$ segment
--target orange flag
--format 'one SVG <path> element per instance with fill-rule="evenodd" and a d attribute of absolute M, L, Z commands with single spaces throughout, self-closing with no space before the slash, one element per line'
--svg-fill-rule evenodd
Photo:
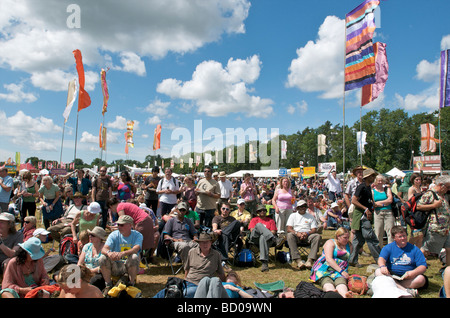
<path fill-rule="evenodd" d="M 160 149 L 160 145 L 161 131 L 161 125 L 157 125 L 157 127 L 154 132 L 154 137 L 153 150 L 155 150 Z"/>
<path fill-rule="evenodd" d="M 78 112 L 83 109 L 89 107 L 91 103 L 91 100 L 89 94 L 85 91 L 84 87 L 85 83 L 85 77 L 84 68 L 82 60 L 82 56 L 80 50 L 74 50 L 73 53 L 75 58 L 76 64 L 76 68 L 78 73 L 79 83 L 78 109 Z"/>

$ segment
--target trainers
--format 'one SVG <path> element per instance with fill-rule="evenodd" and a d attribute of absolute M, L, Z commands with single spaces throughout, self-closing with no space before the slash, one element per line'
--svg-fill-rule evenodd
<path fill-rule="evenodd" d="M 261 272 L 265 272 L 269 271 L 268 262 L 266 261 L 262 261 L 262 263 Z"/>
<path fill-rule="evenodd" d="M 418 298 L 419 297 L 418 290 L 416 289 L 408 288 L 405 290 L 415 298 Z"/>

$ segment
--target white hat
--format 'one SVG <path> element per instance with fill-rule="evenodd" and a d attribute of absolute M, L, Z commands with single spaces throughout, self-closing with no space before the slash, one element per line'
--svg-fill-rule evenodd
<path fill-rule="evenodd" d="M 399 288 L 392 277 L 383 275 L 381 275 L 376 277 L 372 282 L 371 287 L 372 285 L 373 294 L 372 298 L 392 298 L 409 297 L 413 296 L 405 290 Z"/>
<path fill-rule="evenodd" d="M 244 199 L 238 199 L 237 201 L 237 205 L 239 205 L 246 202 L 245 201 Z"/>
<path fill-rule="evenodd" d="M 307 202 L 303 200 L 300 200 L 296 202 L 296 208 L 306 205 L 307 205 Z"/>
<path fill-rule="evenodd" d="M 51 233 L 43 228 L 36 228 L 38 229 L 34 230 L 33 235 L 35 237 L 39 235 L 47 235 Z"/>
<path fill-rule="evenodd" d="M 89 213 L 95 214 L 100 213 L 102 210 L 100 204 L 97 202 L 94 202 L 90 203 L 90 204 L 87 209 Z"/>
<path fill-rule="evenodd" d="M 15 216 L 12 214 L 8 212 L 3 212 L 1 213 L 0 214 L 0 220 L 12 222 L 16 221 L 15 220 Z"/>
<path fill-rule="evenodd" d="M 338 207 L 339 205 L 335 202 L 333 202 L 330 207 L 331 208 Z"/>

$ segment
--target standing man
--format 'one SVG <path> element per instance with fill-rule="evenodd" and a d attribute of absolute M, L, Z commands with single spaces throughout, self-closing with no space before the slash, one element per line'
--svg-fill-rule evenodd
<path fill-rule="evenodd" d="M 333 203 L 337 200 L 340 195 L 342 191 L 341 183 L 338 177 L 335 169 L 331 169 L 327 175 L 328 184 L 329 188 L 329 198 Z"/>
<path fill-rule="evenodd" d="M 0 207 L 2 212 L 8 212 L 8 207 L 10 202 L 11 192 L 13 188 L 14 183 L 13 178 L 8 175 L 8 170 L 6 167 L 2 167 L 1 169 L 0 167 Z"/>
<path fill-rule="evenodd" d="M 205 166 L 204 171 L 205 177 L 199 181 L 195 190 L 197 197 L 197 203 L 196 210 L 199 214 L 200 218 L 200 224 L 208 228 L 212 228 L 212 219 L 213 219 L 217 201 L 220 197 L 220 187 L 217 181 L 212 178 L 212 170 L 210 166 Z"/>
<path fill-rule="evenodd" d="M 103 229 L 106 229 L 108 214 L 108 209 L 106 203 L 112 196 L 112 182 L 107 174 L 107 168 L 104 166 L 102 166 L 99 171 L 100 175 L 95 179 L 92 185 L 92 192 L 91 196 L 92 202 L 97 202 L 101 206 L 102 212 L 102 221 L 101 225 Z"/>
<path fill-rule="evenodd" d="M 233 186 L 230 180 L 226 179 L 226 173 L 223 171 L 222 170 L 219 174 L 219 179 L 218 184 L 219 182 L 220 190 L 221 194 L 220 197 L 222 200 L 223 201 L 229 201 L 231 197 L 231 195 L 233 191 Z"/>
<path fill-rule="evenodd" d="M 169 214 L 172 209 L 177 203 L 177 194 L 181 193 L 180 186 L 180 182 L 175 179 L 172 175 L 172 169 L 168 167 L 165 170 L 165 176 L 159 181 L 157 186 L 156 193 L 161 195 L 159 200 L 161 207 L 161 216 L 164 216 L 165 214 Z"/>
<path fill-rule="evenodd" d="M 373 215 L 374 210 L 372 193 L 371 189 L 371 185 L 374 181 L 377 174 L 372 168 L 364 169 L 363 176 L 364 183 L 361 184 L 356 188 L 354 196 L 352 198 L 352 202 L 355 207 L 351 224 L 351 228 L 353 235 L 353 242 L 352 240 L 353 249 L 348 263 L 352 266 L 358 267 L 362 266 L 358 262 L 358 257 L 360 249 L 363 247 L 364 243 L 367 243 L 371 254 L 375 261 L 377 262 L 381 249 L 379 245 L 379 241 L 372 227 Z"/>
<path fill-rule="evenodd" d="M 341 211 L 343 214 L 347 211 L 350 219 L 354 210 L 354 205 L 352 205 L 352 198 L 355 192 L 357 187 L 362 183 L 364 182 L 363 177 L 363 173 L 364 169 L 362 166 L 358 166 L 354 168 L 352 172 L 355 177 L 355 178 L 348 182 L 344 195 L 344 199 L 347 209 L 348 210 L 345 210 Z"/>
<path fill-rule="evenodd" d="M 158 205 L 158 195 L 156 191 L 159 182 L 161 178 L 158 175 L 160 171 L 159 167 L 156 166 L 152 168 L 152 175 L 147 177 L 144 182 L 144 183 L 141 187 L 145 192 L 145 202 L 147 206 L 148 207 L 152 209 L 156 216 Z"/>

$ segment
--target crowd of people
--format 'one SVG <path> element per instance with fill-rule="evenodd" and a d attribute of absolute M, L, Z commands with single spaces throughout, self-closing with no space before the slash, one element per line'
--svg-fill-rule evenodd
<path fill-rule="evenodd" d="M 372 284 L 374 295 L 377 287 L 388 288 L 395 297 L 415 297 L 428 286 L 426 256 L 443 255 L 442 280 L 442 297 L 450 293 L 450 274 L 446 267 L 450 262 L 450 214 L 447 194 L 450 190 L 450 176 L 444 175 L 429 178 L 417 173 L 411 173 L 400 179 L 387 178 L 370 168 L 359 166 L 354 168 L 349 179 L 343 182 L 332 169 L 322 178 L 255 178 L 247 173 L 241 178 L 228 178 L 224 171 L 217 172 L 205 165 L 202 175 L 173 176 L 171 167 L 162 171 L 156 166 L 148 176 L 132 176 L 125 169 L 117 176 L 108 176 L 106 167 L 101 167 L 94 176 L 79 170 L 60 176 L 39 176 L 27 172 L 16 178 L 10 177 L 6 168 L 0 168 L 0 271 L 2 275 L 1 297 L 21 298 L 56 293 L 61 297 L 106 297 L 117 290 L 114 286 L 121 284 L 134 292 L 142 261 L 153 262 L 156 256 L 169 257 L 177 255 L 185 272 L 184 297 L 246 298 L 253 297 L 240 286 L 240 277 L 232 268 L 231 251 L 236 255 L 247 245 L 257 250 L 263 274 L 278 265 L 270 262 L 269 249 L 288 247 L 291 263 L 300 270 L 310 271 L 309 279 L 320 287 L 324 293 L 333 292 L 340 298 L 353 297 L 348 285 L 350 267 L 361 267 L 358 260 L 366 244 L 376 267 Z M 414 196 L 418 197 L 417 210 L 431 212 L 426 227 L 416 228 L 407 225 L 398 212 L 397 203 L 405 203 Z M 75 287 L 66 280 L 76 269 L 82 282 Z M 323 230 L 335 230 L 333 238 L 323 241 Z M 42 245 L 49 241 L 59 246 L 44 252 Z M 307 246 L 310 250 L 303 261 L 301 246 Z M 280 293 L 280 297 L 295 297 L 295 291 Z M 166 297 L 166 288 L 156 294 L 155 298 Z M 68 240 L 74 249 L 62 249 Z M 42 219 L 36 220 L 38 210 Z M 120 277 L 116 285 L 113 277 Z"/>

